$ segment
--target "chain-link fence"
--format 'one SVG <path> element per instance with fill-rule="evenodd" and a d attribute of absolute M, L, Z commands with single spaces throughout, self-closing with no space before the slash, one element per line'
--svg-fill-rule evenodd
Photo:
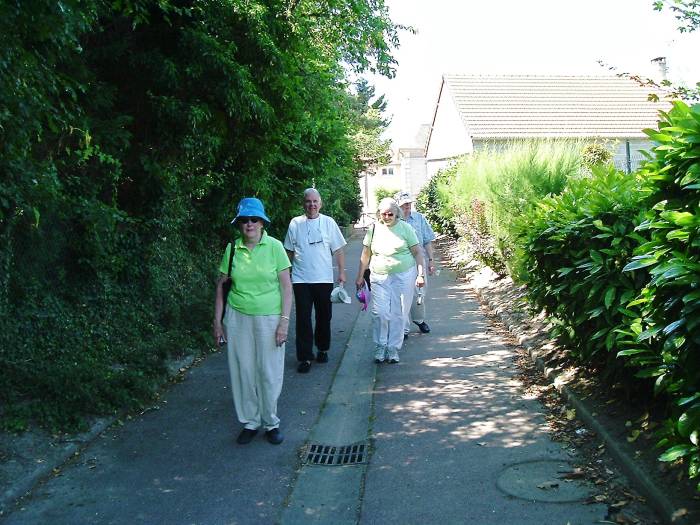
<path fill-rule="evenodd" d="M 633 152 L 628 156 L 626 155 L 622 157 L 615 157 L 613 161 L 616 169 L 629 173 L 636 171 L 640 166 L 642 161 L 647 160 L 641 153 L 637 152 Z"/>

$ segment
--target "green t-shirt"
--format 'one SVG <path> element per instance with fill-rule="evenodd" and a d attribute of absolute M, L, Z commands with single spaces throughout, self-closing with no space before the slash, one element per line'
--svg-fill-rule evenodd
<path fill-rule="evenodd" d="M 409 270 L 416 262 L 409 248 L 418 244 L 418 240 L 414 228 L 402 220 L 398 220 L 394 225 L 390 227 L 378 222 L 368 230 L 363 241 L 364 245 L 370 247 L 372 254 L 370 262 L 370 270 L 375 273 L 382 274 L 400 273 Z"/>
<path fill-rule="evenodd" d="M 260 241 L 251 252 L 239 237 L 235 242 L 235 251 L 232 264 L 232 285 L 227 300 L 229 306 L 242 313 L 249 315 L 273 315 L 282 313 L 282 298 L 278 273 L 292 266 L 281 242 L 263 232 Z M 228 265 L 231 243 L 226 248 L 219 267 L 220 273 L 228 274 Z"/>

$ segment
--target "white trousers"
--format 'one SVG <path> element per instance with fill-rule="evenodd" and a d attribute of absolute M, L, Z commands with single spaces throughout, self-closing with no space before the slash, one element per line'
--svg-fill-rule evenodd
<path fill-rule="evenodd" d="M 425 305 L 427 297 L 428 281 L 428 277 L 426 274 L 424 278 L 423 295 L 423 299 L 422 304 L 419 305 L 416 303 L 418 295 L 418 288 L 414 286 L 414 293 L 413 300 L 408 303 L 404 300 L 405 324 L 404 331 L 406 333 L 410 332 L 411 322 L 420 323 L 425 321 L 426 317 L 426 307 Z M 411 306 L 407 308 L 406 303 Z"/>
<path fill-rule="evenodd" d="M 370 276 L 372 299 L 373 337 L 375 345 L 379 345 L 398 349 L 402 347 L 403 342 L 405 319 L 403 304 L 410 304 L 413 298 L 417 270 L 415 266 L 404 272 L 384 275 L 372 272 Z"/>
<path fill-rule="evenodd" d="M 257 429 L 262 426 L 266 430 L 277 428 L 280 421 L 277 415 L 277 402 L 282 389 L 284 368 L 285 346 L 277 347 L 275 340 L 276 329 L 279 322 L 279 315 L 247 315 L 227 306 L 224 322 L 226 328 L 228 360 L 233 400 L 238 419 L 247 429 Z"/>

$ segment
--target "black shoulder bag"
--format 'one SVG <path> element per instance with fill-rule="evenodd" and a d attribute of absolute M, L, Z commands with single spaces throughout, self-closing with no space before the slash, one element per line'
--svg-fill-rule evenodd
<path fill-rule="evenodd" d="M 371 290 L 370 277 L 370 272 L 369 265 L 364 272 L 363 276 L 367 286 L 368 290 L 372 291 Z M 372 252 L 372 244 L 374 240 L 374 236 L 376 227 L 376 224 L 372 224 L 372 237 L 370 241 L 370 247 L 369 245 L 370 253 L 370 260 L 371 262 Z"/>
<path fill-rule="evenodd" d="M 222 315 L 221 319 L 223 320 L 225 313 L 227 305 L 227 298 L 229 293 L 231 289 L 232 283 L 231 273 L 232 269 L 232 263 L 235 251 L 235 241 L 232 241 L 229 259 L 228 270 L 227 275 L 228 279 L 222 283 L 223 305 L 222 311 Z"/>

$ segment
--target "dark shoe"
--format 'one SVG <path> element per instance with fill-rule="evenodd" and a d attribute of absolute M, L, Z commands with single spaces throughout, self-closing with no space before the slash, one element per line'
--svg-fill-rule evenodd
<path fill-rule="evenodd" d="M 237 443 L 242 445 L 250 443 L 255 436 L 259 431 L 256 429 L 250 429 L 244 428 L 239 435 L 236 440 Z"/>
<path fill-rule="evenodd" d="M 308 373 L 310 370 L 311 366 L 311 362 L 309 361 L 303 361 L 298 365 L 297 370 L 300 373 Z"/>
<path fill-rule="evenodd" d="M 316 361 L 319 363 L 327 363 L 329 358 L 328 357 L 328 352 L 326 351 L 319 351 L 316 357 Z"/>
<path fill-rule="evenodd" d="M 429 333 L 431 330 L 428 324 L 424 322 L 418 323 L 414 322 L 422 333 Z"/>
<path fill-rule="evenodd" d="M 283 442 L 284 438 L 283 434 L 280 432 L 279 428 L 275 428 L 265 432 L 268 442 L 275 445 L 281 444 Z"/>
<path fill-rule="evenodd" d="M 404 333 L 403 339 L 406 340 L 407 340 L 409 335 L 408 333 Z"/>

